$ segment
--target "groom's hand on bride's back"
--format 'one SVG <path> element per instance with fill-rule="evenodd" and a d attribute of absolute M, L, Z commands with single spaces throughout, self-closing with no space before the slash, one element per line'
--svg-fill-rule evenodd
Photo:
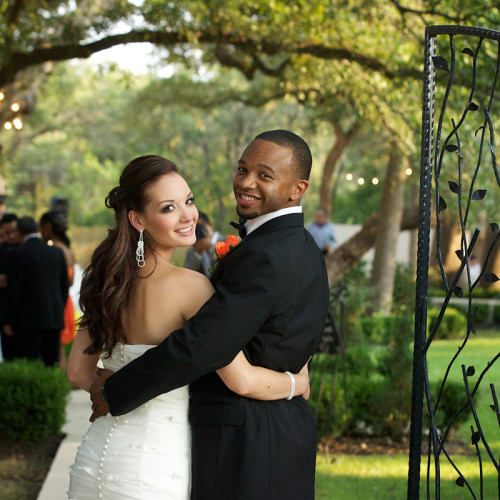
<path fill-rule="evenodd" d="M 104 383 L 108 377 L 114 373 L 111 371 L 106 369 L 102 369 L 98 368 L 96 372 L 97 374 L 97 378 L 91 386 L 90 389 L 90 395 L 92 402 L 92 408 L 93 412 L 89 420 L 92 422 L 96 419 L 109 413 L 109 407 L 107 403 L 104 398 L 102 390 Z"/>

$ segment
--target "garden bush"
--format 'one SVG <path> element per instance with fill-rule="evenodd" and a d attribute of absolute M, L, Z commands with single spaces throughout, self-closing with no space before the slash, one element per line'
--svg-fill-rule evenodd
<path fill-rule="evenodd" d="M 483 304 L 475 304 L 473 301 L 471 309 L 472 313 L 476 310 L 474 318 L 476 325 L 483 325 L 488 323 L 489 317 L 490 311 L 489 313 L 490 308 L 489 304 L 481 303 Z M 467 318 L 468 314 L 468 305 L 453 305 L 453 307 L 459 311 Z"/>
<path fill-rule="evenodd" d="M 397 327 L 398 318 L 396 314 L 385 315 L 375 314 L 372 316 L 362 316 L 358 317 L 356 326 L 362 333 L 363 337 L 367 342 L 375 344 L 381 344 L 385 342 L 388 332 L 394 332 Z"/>
<path fill-rule="evenodd" d="M 439 404 L 438 409 L 434 416 L 436 421 L 437 428 L 444 431 L 456 413 L 467 400 L 467 396 L 464 384 L 460 382 L 454 382 L 447 379 Z M 464 409 L 455 419 L 452 427 L 455 432 L 470 417 L 471 410 L 468 405 Z M 435 404 L 441 382 L 435 382 L 431 384 L 431 391 L 433 406 Z M 424 426 L 428 426 L 430 421 L 426 421 Z M 428 408 L 425 402 L 424 403 L 424 409 Z M 477 392 L 475 397 L 478 397 L 479 392 Z M 425 415 L 428 410 L 424 410 Z"/>
<path fill-rule="evenodd" d="M 395 280 L 394 281 L 393 304 L 393 308 L 398 309 L 402 307 L 413 310 L 415 306 L 416 286 L 416 273 L 408 265 L 398 264 L 396 268 Z"/>
<path fill-rule="evenodd" d="M 361 435 L 379 437 L 388 436 L 395 440 L 401 438 L 408 426 L 410 417 L 411 397 L 411 375 L 412 359 L 411 340 L 413 332 L 413 315 L 403 307 L 397 314 L 379 318 L 376 323 L 384 326 L 378 330 L 380 345 L 371 345 L 366 342 L 348 346 L 345 358 L 345 368 L 348 380 L 344 383 L 341 358 L 337 360 L 338 371 L 335 386 L 334 403 L 331 416 L 332 425 L 328 425 L 328 407 L 332 390 L 334 359 L 322 354 L 316 361 L 312 383 L 312 394 L 310 402 L 317 416 L 319 436 Z M 320 399 L 320 386 L 324 369 L 328 362 L 327 368 Z"/>
<path fill-rule="evenodd" d="M 453 339 L 465 337 L 467 329 L 467 318 L 463 312 L 451 306 L 448 306 L 443 317 L 437 333 L 437 339 Z M 439 315 L 441 309 L 435 308 L 429 308 L 427 315 L 427 331 L 429 335 L 432 331 Z"/>
<path fill-rule="evenodd" d="M 30 442 L 37 442 L 49 436 L 59 434 L 65 421 L 65 409 L 71 386 L 67 380 L 64 372 L 57 367 L 45 367 L 41 361 L 29 361 L 23 359 L 0 363 L 0 430 L 7 436 L 13 439 Z"/>
<path fill-rule="evenodd" d="M 494 307 L 493 316 L 494 323 L 499 324 L 500 324 L 500 305 L 498 305 Z"/>

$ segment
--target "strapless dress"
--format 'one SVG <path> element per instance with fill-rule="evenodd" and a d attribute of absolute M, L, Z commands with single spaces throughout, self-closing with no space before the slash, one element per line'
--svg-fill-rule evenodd
<path fill-rule="evenodd" d="M 189 393 L 187 385 L 157 397 L 127 414 L 116 417 L 109 415 L 99 418 L 91 424 L 78 450 L 75 462 L 70 473 L 69 500 L 99 499 L 108 500 L 167 500 L 188 500 L 190 491 L 191 438 L 188 417 Z M 116 371 L 154 346 L 148 345 L 137 345 L 117 344 L 110 358 L 102 357 L 102 361 L 105 368 Z M 89 398 L 89 416 L 91 414 Z"/>

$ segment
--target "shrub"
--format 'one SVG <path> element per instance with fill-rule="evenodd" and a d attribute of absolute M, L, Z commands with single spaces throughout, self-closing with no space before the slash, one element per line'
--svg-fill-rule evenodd
<path fill-rule="evenodd" d="M 438 329 L 437 338 L 442 339 L 462 338 L 465 336 L 467 329 L 467 318 L 462 312 L 453 307 L 448 306 L 445 312 L 440 325 Z M 429 308 L 427 315 L 427 331 L 429 335 L 432 331 L 439 315 L 441 309 L 435 308 Z"/>
<path fill-rule="evenodd" d="M 489 315 L 489 305 L 487 304 L 473 304 L 472 306 L 472 310 L 473 312 L 476 308 L 475 317 L 475 323 L 478 324 L 482 324 L 487 323 Z"/>
<path fill-rule="evenodd" d="M 32 442 L 37 442 L 49 436 L 59 434 L 65 421 L 65 409 L 70 389 L 70 385 L 66 378 L 65 373 L 57 367 L 45 367 L 41 361 L 16 360 L 0 363 L 0 428 L 9 438 Z"/>
<path fill-rule="evenodd" d="M 500 324 L 500 305 L 498 305 L 494 307 L 493 315 L 493 319 L 496 324 Z"/>
<path fill-rule="evenodd" d="M 442 431 L 444 431 L 451 421 L 455 414 L 467 400 L 467 395 L 463 383 L 447 380 L 439 404 L 438 409 L 435 415 L 436 427 Z M 452 428 L 455 431 L 466 422 L 470 415 L 471 411 L 469 404 L 464 409 L 455 419 Z M 432 403 L 435 404 L 441 382 L 435 382 L 431 384 Z M 424 403 L 424 409 L 427 408 L 425 401 Z M 475 397 L 477 398 L 479 392 L 477 392 Z M 424 410 L 425 415 L 428 410 Z M 429 425 L 428 420 L 425 424 Z"/>
<path fill-rule="evenodd" d="M 365 340 L 371 343 L 380 344 L 384 343 L 389 335 L 397 330 L 397 324 L 399 320 L 399 316 L 395 314 L 385 315 L 375 314 L 372 316 L 359 316 L 356 321 L 356 328 L 359 328 Z M 408 326 L 411 330 L 412 325 Z"/>
<path fill-rule="evenodd" d="M 342 358 L 337 359 L 337 374 L 334 390 L 334 403 L 329 417 L 328 408 L 332 393 L 335 359 L 322 354 L 315 361 L 311 384 L 312 394 L 310 402 L 317 416 L 319 436 L 355 435 L 388 436 L 398 440 L 404 433 L 410 418 L 411 396 L 411 373 L 412 359 L 411 340 L 413 332 L 413 316 L 403 307 L 397 314 L 377 318 L 376 325 L 382 325 L 378 331 L 380 345 L 359 344 L 348 347 L 345 359 L 347 382 L 344 384 Z M 322 383 L 322 393 L 320 398 L 320 387 Z"/>
<path fill-rule="evenodd" d="M 393 303 L 393 307 L 398 309 L 402 307 L 409 309 L 414 309 L 416 292 L 416 274 L 409 266 L 401 264 L 397 264 L 394 284 Z"/>

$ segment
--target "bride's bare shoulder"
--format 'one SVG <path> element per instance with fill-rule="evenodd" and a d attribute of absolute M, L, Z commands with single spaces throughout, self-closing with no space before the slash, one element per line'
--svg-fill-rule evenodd
<path fill-rule="evenodd" d="M 206 290 L 213 290 L 212 284 L 208 278 L 204 275 L 196 271 L 181 267 L 177 267 L 175 274 L 172 275 L 172 278 L 179 282 L 183 288 Z"/>
<path fill-rule="evenodd" d="M 175 289 L 176 293 L 176 300 L 179 306 L 185 321 L 195 314 L 199 309 L 214 293 L 214 289 L 209 279 L 201 273 L 184 268 L 178 268 L 174 276 L 172 276 L 176 283 Z"/>

